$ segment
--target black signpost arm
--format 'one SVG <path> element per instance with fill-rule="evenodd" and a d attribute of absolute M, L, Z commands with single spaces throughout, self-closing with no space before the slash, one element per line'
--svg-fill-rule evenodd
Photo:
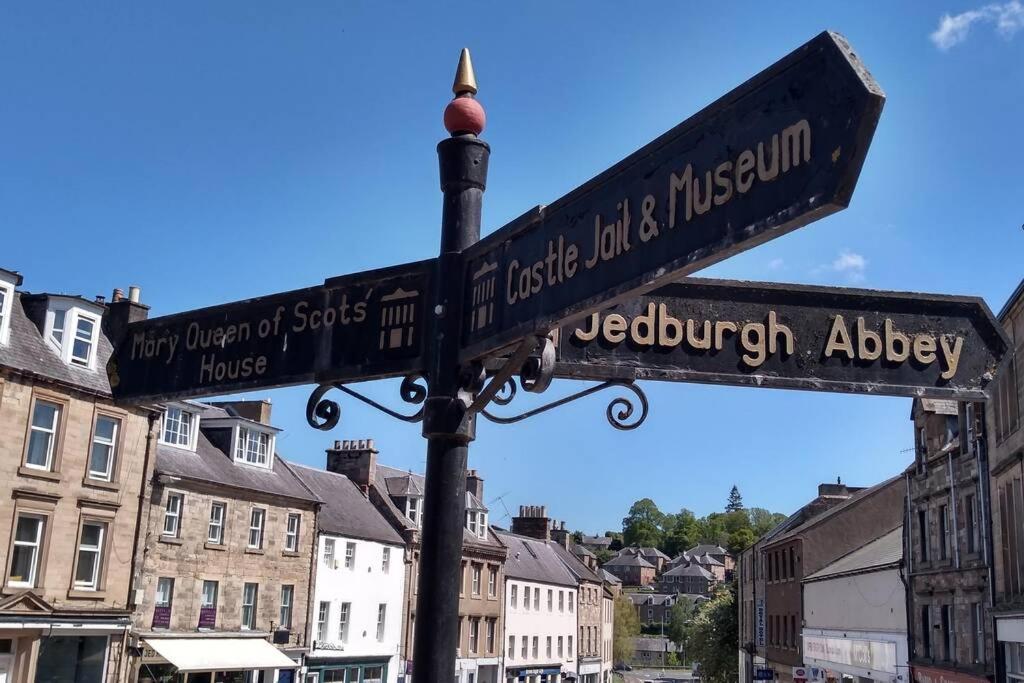
<path fill-rule="evenodd" d="M 489 146 L 477 138 L 483 127 L 483 111 L 471 96 L 476 90 L 467 50 L 462 53 L 454 89 L 458 97 L 446 109 L 445 124 L 453 136 L 438 145 L 441 187 L 444 195 L 441 244 L 427 345 L 429 393 L 424 407 L 423 434 L 428 440 L 423 527 L 419 566 L 417 615 L 423 615 L 415 628 L 413 652 L 413 683 L 430 683 L 453 680 L 457 647 L 461 557 L 465 509 L 465 483 L 469 442 L 474 438 L 475 420 L 467 410 L 469 396 L 463 395 L 458 358 L 460 349 L 460 325 L 464 286 L 461 251 L 479 240 L 483 192 L 485 188 Z"/>

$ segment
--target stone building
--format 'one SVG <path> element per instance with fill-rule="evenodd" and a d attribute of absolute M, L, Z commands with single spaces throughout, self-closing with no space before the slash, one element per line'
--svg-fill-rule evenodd
<path fill-rule="evenodd" d="M 712 573 L 696 562 L 678 565 L 662 574 L 655 582 L 656 589 L 667 594 L 681 593 L 694 595 L 709 596 L 719 581 Z"/>
<path fill-rule="evenodd" d="M 530 537 L 499 531 L 497 536 L 508 551 L 504 572 L 506 585 L 504 593 L 505 607 L 504 678 L 533 683 L 560 683 L 577 678 L 577 633 L 578 581 L 565 566 L 550 543 Z"/>
<path fill-rule="evenodd" d="M 602 618 L 603 600 L 603 580 L 581 560 L 579 550 L 589 553 L 585 549 L 577 548 L 564 524 L 556 524 L 547 518 L 545 506 L 520 506 L 519 515 L 512 518 L 512 532 L 546 542 L 555 551 L 555 555 L 575 579 L 577 586 L 576 624 L 577 628 L 577 649 L 576 674 L 580 683 L 598 683 L 604 679 L 602 663 L 603 622 Z"/>
<path fill-rule="evenodd" d="M 602 565 L 602 569 L 618 577 L 624 586 L 648 586 L 654 581 L 656 573 L 656 567 L 641 556 L 624 553 L 610 560 Z"/>
<path fill-rule="evenodd" d="M 907 564 L 908 624 L 911 663 L 915 682 L 928 683 L 939 678 L 960 681 L 986 681 L 994 672 L 992 623 L 989 617 L 989 563 L 987 548 L 991 542 L 982 511 L 988 509 L 982 484 L 988 482 L 987 462 L 978 450 L 973 428 L 961 441 L 961 427 L 982 408 L 946 400 L 914 399 L 911 416 L 914 423 L 916 454 L 915 463 L 904 473 L 907 521 L 904 527 L 904 555 Z"/>
<path fill-rule="evenodd" d="M 1021 428 L 1021 404 L 1024 399 L 1024 391 L 1016 361 L 1024 357 L 1024 282 L 1022 280 L 997 317 L 1011 342 L 1011 357 L 1003 367 L 985 411 L 987 452 L 990 469 L 990 487 L 985 493 L 991 502 L 992 554 L 994 569 L 994 610 L 997 643 L 996 652 L 998 681 L 1024 680 L 1024 560 L 1024 447 L 1024 432 Z"/>
<path fill-rule="evenodd" d="M 0 481 L 0 529 L 7 537 L 0 542 L 6 553 L 0 613 L 0 681 L 119 681 L 124 674 L 124 656 L 134 598 L 131 579 L 141 489 L 152 459 L 152 412 L 113 404 L 106 368 L 112 349 L 111 334 L 131 319 L 144 318 L 147 308 L 137 303 L 138 290 L 133 289 L 131 302 L 118 294 L 111 303 L 65 295 L 19 293 L 22 277 L 0 268 Z"/>
<path fill-rule="evenodd" d="M 801 629 L 803 622 L 802 580 L 845 554 L 894 529 L 902 523 L 904 486 L 902 477 L 898 476 L 860 492 L 828 510 L 795 527 L 777 534 L 763 544 L 761 551 L 765 569 L 765 618 L 766 666 L 775 670 L 776 680 L 793 681 L 793 667 L 804 665 Z"/>
<path fill-rule="evenodd" d="M 488 510 L 483 503 L 483 480 L 475 470 L 469 470 L 466 482 L 466 523 L 463 536 L 463 577 L 459 608 L 460 620 L 459 646 L 454 676 L 457 683 L 499 683 L 503 626 L 502 591 L 504 583 L 503 566 L 507 552 L 488 525 Z M 412 647 L 416 623 L 416 600 L 418 592 L 418 560 L 425 480 L 423 476 L 378 464 L 373 440 L 337 440 L 327 452 L 327 469 L 344 475 L 363 490 L 377 509 L 402 536 L 405 542 L 407 563 L 404 595 L 402 644 L 399 660 L 401 669 L 408 675 L 413 670 Z"/>
<path fill-rule="evenodd" d="M 364 683 L 396 683 L 400 672 L 399 657 L 403 627 L 403 607 L 406 565 L 404 540 L 358 488 L 345 476 L 292 463 L 293 471 L 323 503 L 318 516 L 318 534 L 315 542 L 317 567 L 311 602 L 309 630 L 310 649 L 305 661 L 305 683 L 323 683 L 353 681 Z"/>
<path fill-rule="evenodd" d="M 704 561 L 699 563 L 717 576 L 717 571 L 710 568 L 713 566 L 722 566 L 722 577 L 720 580 L 728 580 L 732 577 L 735 567 L 735 560 L 727 550 L 718 545 L 710 544 L 698 544 L 684 553 L 692 559 L 699 558 Z"/>
<path fill-rule="evenodd" d="M 134 665 L 140 682 L 163 681 L 170 672 L 189 672 L 189 683 L 223 681 L 294 682 L 308 645 L 308 591 L 314 577 L 313 549 L 320 501 L 274 451 L 278 430 L 270 424 L 270 403 L 262 401 L 209 404 L 187 401 L 164 404 L 160 422 L 154 475 L 147 483 L 139 549 L 141 572 L 135 586 L 138 597 L 133 629 L 141 645 Z"/>
<path fill-rule="evenodd" d="M 743 683 L 752 682 L 755 670 L 767 667 L 766 648 L 765 597 L 767 566 L 767 557 L 763 552 L 763 547 L 776 537 L 803 524 L 814 517 L 847 500 L 862 489 L 837 483 L 833 484 L 819 484 L 817 496 L 759 539 L 740 555 L 737 565 L 737 593 L 739 629 L 739 680 Z"/>

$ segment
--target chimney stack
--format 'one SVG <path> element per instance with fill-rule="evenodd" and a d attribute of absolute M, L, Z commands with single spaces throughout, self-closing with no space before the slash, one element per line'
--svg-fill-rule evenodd
<path fill-rule="evenodd" d="M 103 332 L 110 342 L 116 349 L 127 332 L 127 327 L 131 323 L 147 319 L 150 307 L 140 303 L 139 295 L 140 291 L 138 287 L 133 287 L 135 299 L 125 299 L 122 290 L 114 288 L 111 302 L 106 307 L 106 311 L 103 317 L 102 326 Z"/>
<path fill-rule="evenodd" d="M 373 485 L 375 481 L 377 455 L 379 451 L 375 448 L 373 439 L 362 439 L 358 440 L 345 440 L 335 441 L 332 448 L 327 449 L 327 470 L 333 472 L 344 475 L 360 487 L 368 487 Z"/>
<path fill-rule="evenodd" d="M 520 514 L 512 519 L 511 531 L 516 534 L 544 541 L 551 540 L 551 525 L 547 515 L 546 506 L 534 506 L 519 506 Z"/>
<path fill-rule="evenodd" d="M 564 521 L 558 522 L 553 521 L 552 524 L 551 535 L 551 539 L 560 544 L 563 548 L 568 549 L 569 545 L 570 536 Z"/>
<path fill-rule="evenodd" d="M 478 474 L 477 470 L 473 469 L 469 469 L 467 472 L 466 481 L 466 488 L 467 492 L 471 493 L 482 502 L 483 500 L 483 480 Z"/>

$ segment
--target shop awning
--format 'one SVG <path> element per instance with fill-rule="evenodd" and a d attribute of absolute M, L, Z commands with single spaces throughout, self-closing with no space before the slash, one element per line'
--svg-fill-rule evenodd
<path fill-rule="evenodd" d="M 162 657 L 182 672 L 213 671 L 231 671 L 261 669 L 287 669 L 297 667 L 296 663 L 268 642 L 259 638 L 144 638 L 145 642 Z"/>

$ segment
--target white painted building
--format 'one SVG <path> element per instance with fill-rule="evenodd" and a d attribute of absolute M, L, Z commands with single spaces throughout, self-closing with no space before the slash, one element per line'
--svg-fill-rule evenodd
<path fill-rule="evenodd" d="M 547 542 L 499 531 L 496 536 L 509 549 L 505 564 L 504 611 L 505 623 L 503 668 L 505 680 L 527 683 L 558 683 L 576 677 L 577 644 L 574 639 L 577 632 L 577 581 Z"/>
<path fill-rule="evenodd" d="M 909 680 L 907 633 L 906 594 L 899 574 L 903 555 L 902 526 L 892 531 L 826 566 L 803 580 L 804 622 L 802 633 L 804 662 L 805 666 L 825 669 L 829 677 L 842 681 L 895 683 Z"/>
<path fill-rule="evenodd" d="M 613 639 L 614 617 L 614 595 L 607 586 L 603 586 L 601 592 L 602 614 L 601 678 L 602 683 L 610 683 L 612 679 L 613 661 Z"/>
<path fill-rule="evenodd" d="M 405 581 L 405 547 L 402 537 L 384 518 L 356 485 L 343 475 L 293 464 L 302 481 L 324 502 L 319 515 L 314 589 L 310 597 L 309 653 L 304 662 L 305 683 L 396 683 L 400 674 L 399 655 L 403 624 L 403 596 Z"/>

